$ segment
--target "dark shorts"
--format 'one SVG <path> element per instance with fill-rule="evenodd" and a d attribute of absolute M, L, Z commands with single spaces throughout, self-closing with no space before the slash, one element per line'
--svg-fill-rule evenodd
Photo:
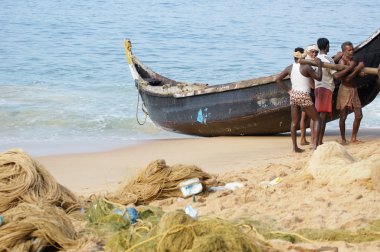
<path fill-rule="evenodd" d="M 314 89 L 311 89 L 310 92 L 310 96 L 313 103 L 314 105 L 315 103 L 315 93 Z"/>

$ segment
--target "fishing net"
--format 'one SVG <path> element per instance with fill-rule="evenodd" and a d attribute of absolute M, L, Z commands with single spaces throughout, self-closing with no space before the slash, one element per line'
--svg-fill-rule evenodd
<path fill-rule="evenodd" d="M 373 160 L 369 158 L 360 160 L 350 155 L 344 147 L 338 143 L 334 142 L 326 142 L 315 150 L 307 165 L 307 170 L 319 183 L 340 185 L 349 184 L 357 180 L 368 180 L 371 176 L 371 169 L 379 166 L 380 162 L 379 160 Z"/>
<path fill-rule="evenodd" d="M 129 182 L 116 192 L 107 196 L 107 198 L 115 202 L 126 205 L 126 204 L 133 203 L 137 205 L 146 204 L 154 200 L 158 200 L 173 197 L 181 197 L 182 194 L 178 187 L 178 184 L 186 180 L 194 178 L 199 178 L 205 188 L 215 184 L 216 182 L 215 177 L 203 171 L 195 165 L 181 165 L 167 166 L 164 160 L 156 160 L 152 162 L 144 169 L 140 173 L 135 179 Z"/>
<path fill-rule="evenodd" d="M 86 216 L 87 228 L 93 233 L 98 235 L 104 242 L 106 251 L 123 251 L 138 242 L 148 239 L 151 231 L 153 227 L 158 225 L 162 216 L 164 213 L 161 208 L 150 206 L 146 206 L 142 205 L 135 208 L 138 210 L 138 219 L 133 222 L 129 213 L 125 211 L 126 207 L 104 199 L 100 198 L 92 201 L 86 212 Z M 147 251 L 154 251 L 153 247 Z"/>
<path fill-rule="evenodd" d="M 45 202 L 41 202 L 36 204 L 25 203 L 21 203 L 3 213 L 4 222 L 0 227 L 0 251 L 41 251 L 39 250 L 51 246 L 60 249 L 67 249 L 80 246 L 80 242 L 77 239 L 77 235 L 73 226 L 67 214 L 62 209 Z"/>
<path fill-rule="evenodd" d="M 324 241 L 328 242 L 343 241 L 356 243 L 376 241 L 380 239 L 380 221 L 376 220 L 366 227 L 353 231 L 342 229 L 302 229 L 291 232 L 283 230 L 270 221 L 260 221 L 248 219 L 239 219 L 228 221 L 216 218 L 201 217 L 194 219 L 187 215 L 181 210 L 167 213 L 163 213 L 161 209 L 150 206 L 138 206 L 139 217 L 136 223 L 132 224 L 129 220 L 128 214 L 115 214 L 115 209 L 120 209 L 124 207 L 102 199 L 93 202 L 87 213 L 87 219 L 89 226 L 103 238 L 106 251 L 163 251 L 167 252 L 176 251 L 196 252 L 217 251 L 288 251 L 281 249 L 281 243 L 276 245 L 275 240 L 284 240 L 293 244 L 300 244 L 297 251 L 321 251 L 316 241 Z M 313 247 L 308 250 L 306 247 Z"/>
<path fill-rule="evenodd" d="M 277 251 L 268 243 L 261 239 L 260 235 L 254 233 L 250 234 L 243 231 L 240 227 L 221 219 L 204 219 L 194 220 L 182 211 L 178 210 L 164 214 L 157 226 L 155 226 L 144 240 L 136 242 L 133 246 L 129 247 L 126 251 L 161 251 L 170 252 L 185 251 L 189 252 L 194 251 L 238 251 Z"/>
<path fill-rule="evenodd" d="M 350 230 L 343 228 L 332 229 L 324 228 L 307 228 L 290 231 L 283 230 L 274 223 L 271 223 L 266 220 L 260 220 L 262 221 L 241 218 L 234 221 L 242 225 L 247 225 L 252 227 L 255 231 L 261 235 L 264 240 L 284 240 L 293 243 L 305 243 L 312 244 L 317 241 L 322 242 L 330 242 L 343 241 L 353 243 L 358 243 L 376 241 L 380 240 L 380 219 L 371 221 L 367 226 L 354 230 Z"/>
<path fill-rule="evenodd" d="M 249 229 L 244 228 L 239 224 L 235 225 L 230 222 L 221 219 L 211 218 L 201 218 L 198 220 L 193 219 L 181 210 L 165 213 L 159 208 L 143 205 L 136 207 L 139 213 L 138 219 L 135 223 L 131 223 L 129 215 L 117 211 L 124 207 L 103 199 L 98 199 L 91 204 L 86 213 L 86 218 L 88 227 L 105 239 L 105 250 L 110 251 L 163 251 L 167 252 L 188 251 L 275 251 L 269 243 L 268 244 L 258 232 L 252 232 L 253 228 Z"/>
<path fill-rule="evenodd" d="M 19 149 L 13 149 L 0 154 L 0 213 L 12 208 L 23 202 L 33 203 L 38 202 L 43 199 L 43 201 L 63 208 L 68 211 L 77 207 L 78 202 L 74 194 L 63 186 L 57 183 L 55 179 L 50 174 L 43 166 L 23 151 Z"/>

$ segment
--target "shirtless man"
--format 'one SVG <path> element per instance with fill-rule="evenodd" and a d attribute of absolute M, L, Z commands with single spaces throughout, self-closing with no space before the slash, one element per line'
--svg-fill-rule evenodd
<path fill-rule="evenodd" d="M 339 124 L 342 144 L 347 144 L 345 133 L 345 122 L 349 111 L 354 111 L 355 119 L 354 118 L 351 140 L 352 143 L 357 142 L 357 135 L 360 125 L 361 120 L 363 116 L 362 114 L 361 103 L 358 94 L 355 79 L 360 72 L 364 67 L 364 63 L 362 62 L 358 63 L 352 58 L 353 54 L 353 46 L 351 42 L 347 41 L 342 44 L 341 47 L 343 54 L 342 58 L 340 59 L 339 64 L 347 65 L 348 67 L 341 71 L 337 72 L 333 75 L 335 79 L 340 79 L 342 83 L 339 88 L 337 100 L 336 107 L 339 112 L 340 117 Z"/>
<path fill-rule="evenodd" d="M 311 66 L 306 64 L 302 65 L 298 62 L 300 59 L 305 57 L 303 48 L 296 47 L 293 54 L 294 58 L 294 63 L 285 68 L 276 78 L 276 83 L 290 95 L 291 113 L 291 134 L 293 146 L 293 151 L 299 153 L 304 151 L 297 146 L 297 128 L 299 121 L 299 116 L 301 108 L 305 111 L 309 118 L 311 118 L 314 122 L 315 135 L 313 145 L 313 149 L 316 149 L 318 144 L 318 139 L 320 128 L 320 121 L 319 116 L 310 97 L 310 79 L 322 80 L 322 64 L 320 59 L 314 58 L 318 66 L 317 72 L 315 72 Z M 283 79 L 289 74 L 292 85 L 292 89 L 283 83 Z"/>

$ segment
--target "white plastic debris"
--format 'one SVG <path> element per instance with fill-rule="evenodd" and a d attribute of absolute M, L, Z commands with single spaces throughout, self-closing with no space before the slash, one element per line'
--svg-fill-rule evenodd
<path fill-rule="evenodd" d="M 198 215 L 198 213 L 196 209 L 195 209 L 190 205 L 186 205 L 185 209 L 185 213 L 194 219 L 196 219 Z"/>
<path fill-rule="evenodd" d="M 237 182 L 232 182 L 228 183 L 224 186 L 226 189 L 233 190 L 240 188 L 242 188 L 245 186 L 241 183 Z"/>
<path fill-rule="evenodd" d="M 192 195 L 198 194 L 198 193 L 202 192 L 203 188 L 202 184 L 200 182 L 199 178 L 193 178 L 180 183 L 178 186 L 179 186 L 183 195 L 183 197 L 188 197 Z"/>
<path fill-rule="evenodd" d="M 233 191 L 239 188 L 243 188 L 245 186 L 242 183 L 238 182 L 229 182 L 231 183 L 227 183 L 223 186 L 211 187 L 210 186 L 209 191 L 216 191 L 227 190 L 231 190 Z"/>

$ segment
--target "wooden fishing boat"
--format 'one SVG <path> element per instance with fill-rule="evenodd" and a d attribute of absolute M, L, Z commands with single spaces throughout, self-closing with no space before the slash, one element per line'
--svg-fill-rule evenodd
<path fill-rule="evenodd" d="M 179 133 L 201 136 L 261 135 L 271 135 L 290 131 L 290 109 L 289 96 L 286 92 L 279 88 L 275 81 L 276 75 L 211 86 L 204 84 L 192 84 L 180 82 L 167 78 L 151 70 L 141 62 L 132 54 L 130 41 L 126 38 L 125 43 L 126 55 L 130 70 L 147 113 L 154 123 L 166 130 Z M 365 66 L 377 68 L 380 62 L 380 28 L 365 41 L 355 47 L 354 57 L 364 62 Z M 380 83 L 377 75 L 367 75 L 360 79 L 358 89 L 359 96 L 363 107 L 375 99 L 380 89 Z M 339 116 L 335 108 L 338 85 L 333 93 L 333 117 L 329 120 L 336 120 Z M 289 78 L 284 82 L 290 86 Z"/>

